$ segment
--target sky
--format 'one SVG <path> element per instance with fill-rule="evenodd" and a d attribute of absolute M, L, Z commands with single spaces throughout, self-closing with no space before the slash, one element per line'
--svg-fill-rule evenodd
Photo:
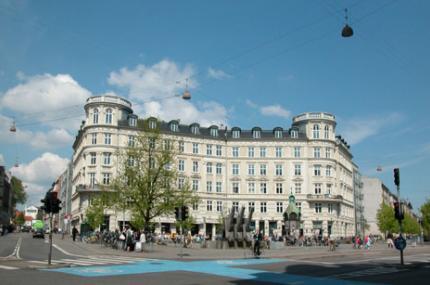
<path fill-rule="evenodd" d="M 249 129 L 257 125 L 268 130 L 278 126 L 288 129 L 294 116 L 304 112 L 322 111 L 335 114 L 337 122 L 337 132 L 350 144 L 354 160 L 363 175 L 379 178 L 394 192 L 393 168 L 399 167 L 401 176 L 401 196 L 410 200 L 416 211 L 430 196 L 430 189 L 425 179 L 430 161 L 430 126 L 428 122 L 429 97 L 430 39 L 428 35 L 430 2 L 414 0 L 406 1 L 395 0 L 231 1 L 47 1 L 3 0 L 0 4 L 0 163 L 24 181 L 29 197 L 28 204 L 37 204 L 52 183 L 65 168 L 73 153 L 72 145 L 83 116 L 83 105 L 89 96 L 111 93 L 129 99 L 134 105 L 135 112 L 141 116 L 155 115 L 164 120 L 179 119 L 184 123 L 198 122 L 203 125 L 218 124 Z M 344 8 L 348 9 L 348 23 L 355 31 L 351 38 L 339 36 L 345 23 Z M 187 87 L 193 98 L 186 102 L 177 97 Z M 8 131 L 13 121 L 17 122 L 17 133 Z M 379 165 L 383 171 L 375 171 Z"/>

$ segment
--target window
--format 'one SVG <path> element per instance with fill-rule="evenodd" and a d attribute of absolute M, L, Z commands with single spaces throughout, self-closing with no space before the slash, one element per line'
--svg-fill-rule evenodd
<path fill-rule="evenodd" d="M 267 172 L 267 168 L 266 164 L 260 164 L 260 175 L 265 176 L 266 176 Z"/>
<path fill-rule="evenodd" d="M 328 206 L 328 213 L 332 214 L 333 212 L 333 204 L 329 203 Z"/>
<path fill-rule="evenodd" d="M 326 184 L 326 191 L 328 195 L 330 195 L 332 191 L 332 184 Z"/>
<path fill-rule="evenodd" d="M 277 213 L 283 213 L 283 202 L 278 202 L 276 203 L 277 205 Z"/>
<path fill-rule="evenodd" d="M 210 135 L 213 137 L 218 137 L 218 129 L 215 128 L 211 128 L 210 131 Z"/>
<path fill-rule="evenodd" d="M 92 133 L 91 136 L 91 144 L 97 144 L 97 133 Z"/>
<path fill-rule="evenodd" d="M 96 183 L 95 173 L 88 173 L 89 177 L 89 184 L 92 188 Z"/>
<path fill-rule="evenodd" d="M 239 192 L 239 183 L 237 182 L 233 182 L 232 185 L 232 192 L 236 194 L 240 193 Z"/>
<path fill-rule="evenodd" d="M 320 158 L 320 147 L 315 147 L 314 150 L 314 158 Z"/>
<path fill-rule="evenodd" d="M 199 148 L 197 147 L 199 147 L 198 143 L 193 143 L 193 154 L 198 154 L 199 152 Z"/>
<path fill-rule="evenodd" d="M 234 212 L 238 213 L 239 206 L 239 202 L 232 202 L 233 210 Z"/>
<path fill-rule="evenodd" d="M 261 182 L 263 183 L 260 183 L 260 193 L 263 194 L 267 194 L 267 184 L 265 182 Z"/>
<path fill-rule="evenodd" d="M 324 128 L 324 139 L 329 139 L 329 127 L 327 124 Z"/>
<path fill-rule="evenodd" d="M 248 175 L 253 176 L 255 175 L 255 165 L 253 164 L 249 164 L 248 167 Z"/>
<path fill-rule="evenodd" d="M 281 164 L 277 164 L 276 166 L 275 175 L 278 176 L 282 176 L 283 174 L 283 166 Z"/>
<path fill-rule="evenodd" d="M 232 156 L 234 157 L 238 157 L 239 155 L 239 147 L 232 147 Z"/>
<path fill-rule="evenodd" d="M 206 170 L 208 174 L 212 174 L 212 162 L 207 162 L 206 165 Z"/>
<path fill-rule="evenodd" d="M 332 166 L 328 165 L 326 167 L 326 175 L 327 177 L 331 177 L 331 167 Z"/>
<path fill-rule="evenodd" d="M 178 163 L 178 169 L 180 172 L 184 172 L 185 170 L 185 161 L 183 160 L 179 160 Z"/>
<path fill-rule="evenodd" d="M 97 108 L 94 109 L 93 118 L 93 124 L 98 124 L 98 122 L 99 112 Z"/>
<path fill-rule="evenodd" d="M 232 133 L 232 138 L 237 138 L 235 139 L 240 138 L 240 130 L 233 130 Z"/>
<path fill-rule="evenodd" d="M 185 179 L 181 177 L 182 178 L 178 178 L 178 189 L 183 189 L 185 183 Z"/>
<path fill-rule="evenodd" d="M 155 129 L 157 126 L 157 124 L 155 120 L 150 120 L 149 123 L 149 128 L 151 129 Z"/>
<path fill-rule="evenodd" d="M 194 191 L 198 191 L 199 185 L 199 180 L 195 180 L 195 178 L 192 182 L 192 190 Z"/>
<path fill-rule="evenodd" d="M 248 193 L 255 193 L 255 183 L 253 182 L 249 182 L 248 185 Z"/>
<path fill-rule="evenodd" d="M 299 212 L 300 214 L 301 212 L 302 207 L 301 202 L 296 202 L 296 207 L 298 208 Z"/>
<path fill-rule="evenodd" d="M 315 212 L 317 213 L 321 213 L 321 203 L 315 203 Z"/>
<path fill-rule="evenodd" d="M 300 194 L 301 192 L 301 183 L 295 183 L 295 194 Z"/>
<path fill-rule="evenodd" d="M 135 145 L 135 136 L 131 135 L 129 135 L 128 138 L 128 146 L 130 147 L 134 147 Z"/>
<path fill-rule="evenodd" d="M 320 193 L 321 195 L 321 185 L 320 183 L 316 183 L 315 185 L 314 183 L 314 188 L 315 194 L 319 195 Z"/>
<path fill-rule="evenodd" d="M 111 134 L 105 133 L 104 135 L 105 137 L 105 141 L 104 139 L 105 143 L 105 144 L 110 145 L 111 143 Z"/>
<path fill-rule="evenodd" d="M 294 169 L 294 175 L 296 176 L 300 176 L 301 174 L 301 165 L 299 164 L 295 164 Z"/>
<path fill-rule="evenodd" d="M 261 138 L 261 131 L 259 130 L 254 130 L 252 131 L 253 137 L 254 139 L 258 139 Z"/>
<path fill-rule="evenodd" d="M 96 163 L 96 154 L 97 153 L 94 152 L 90 153 L 90 163 L 91 165 L 95 165 Z"/>
<path fill-rule="evenodd" d="M 199 127 L 197 125 L 193 125 L 191 128 L 191 130 L 192 134 L 196 135 L 199 134 Z"/>
<path fill-rule="evenodd" d="M 248 147 L 248 157 L 254 157 L 254 147 Z"/>
<path fill-rule="evenodd" d="M 326 158 L 331 158 L 331 150 L 328 146 L 326 149 Z"/>
<path fill-rule="evenodd" d="M 199 171 L 199 166 L 198 161 L 193 161 L 193 168 L 192 168 L 194 173 L 200 172 Z"/>
<path fill-rule="evenodd" d="M 185 144 L 184 141 L 179 141 L 179 152 L 182 153 L 183 153 L 185 148 Z"/>
<path fill-rule="evenodd" d="M 265 202 L 261 202 L 260 205 L 260 212 L 262 213 L 266 213 L 267 211 L 267 203 Z"/>
<path fill-rule="evenodd" d="M 239 164 L 236 164 L 236 163 L 232 165 L 232 175 L 239 175 Z"/>
<path fill-rule="evenodd" d="M 301 156 L 301 147 L 294 147 L 294 157 L 296 158 L 300 158 Z"/>
<path fill-rule="evenodd" d="M 171 141 L 169 140 L 163 140 L 163 149 L 166 150 L 170 150 L 171 148 Z"/>
<path fill-rule="evenodd" d="M 296 130 L 292 130 L 291 133 L 291 138 L 298 138 L 298 131 Z"/>
<path fill-rule="evenodd" d="M 278 158 L 282 157 L 282 147 L 276 147 L 275 150 L 276 157 Z"/>
<path fill-rule="evenodd" d="M 149 146 L 151 149 L 155 148 L 155 138 L 151 137 L 149 139 L 148 137 L 148 142 Z"/>
<path fill-rule="evenodd" d="M 110 183 L 110 173 L 103 173 L 103 184 L 105 185 L 109 185 Z"/>
<path fill-rule="evenodd" d="M 178 132 L 178 124 L 176 123 L 171 123 L 170 128 L 171 131 L 174 132 Z"/>
<path fill-rule="evenodd" d="M 212 154 L 212 145 L 208 144 L 206 147 L 207 153 L 207 155 L 211 156 Z"/>
<path fill-rule="evenodd" d="M 254 210 L 255 210 L 255 202 L 248 202 L 248 211 L 250 212 Z"/>
<path fill-rule="evenodd" d="M 193 203 L 192 205 L 193 211 L 197 211 L 198 209 L 198 203 Z"/>
<path fill-rule="evenodd" d="M 266 147 L 260 147 L 260 157 L 264 158 L 265 156 L 266 158 Z"/>
<path fill-rule="evenodd" d="M 222 154 L 222 146 L 221 145 L 217 145 L 216 148 L 216 154 L 217 156 L 221 156 Z"/>
<path fill-rule="evenodd" d="M 129 125 L 129 126 L 136 127 L 137 125 L 137 119 L 135 117 L 131 117 L 128 119 Z"/>
<path fill-rule="evenodd" d="M 111 161 L 111 153 L 109 153 L 105 152 L 104 154 L 103 152 L 103 159 L 104 165 L 110 165 Z"/>
<path fill-rule="evenodd" d="M 212 191 L 212 181 L 207 181 L 206 186 L 206 191 L 209 193 L 213 192 Z"/>
<path fill-rule="evenodd" d="M 217 212 L 222 212 L 222 201 L 217 201 Z"/>
<path fill-rule="evenodd" d="M 221 193 L 222 191 L 222 182 L 216 182 L 216 191 L 217 193 Z"/>
<path fill-rule="evenodd" d="M 321 166 L 319 165 L 314 165 L 314 176 L 321 176 Z"/>
<path fill-rule="evenodd" d="M 319 125 L 315 124 L 313 127 L 313 138 L 315 139 L 319 139 L 319 132 L 320 128 Z"/>
<path fill-rule="evenodd" d="M 282 130 L 275 130 L 275 138 L 280 139 L 278 138 L 282 138 Z"/>
<path fill-rule="evenodd" d="M 217 163 L 216 166 L 216 173 L 217 175 L 221 175 L 222 173 L 222 164 L 221 163 Z"/>
<path fill-rule="evenodd" d="M 283 194 L 283 184 L 281 183 L 276 183 L 276 194 Z"/>
<path fill-rule="evenodd" d="M 112 108 L 111 110 L 110 108 L 106 110 L 105 121 L 106 124 L 112 124 Z"/>
<path fill-rule="evenodd" d="M 207 204 L 207 211 L 212 211 L 212 201 L 209 201 L 208 199 Z"/>

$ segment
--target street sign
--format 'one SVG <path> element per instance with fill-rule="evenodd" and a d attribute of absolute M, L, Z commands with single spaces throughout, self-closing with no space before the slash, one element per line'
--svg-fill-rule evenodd
<path fill-rule="evenodd" d="M 406 248 L 406 240 L 401 236 L 397 237 L 394 241 L 394 244 L 396 248 L 397 249 L 402 251 L 403 250 Z"/>

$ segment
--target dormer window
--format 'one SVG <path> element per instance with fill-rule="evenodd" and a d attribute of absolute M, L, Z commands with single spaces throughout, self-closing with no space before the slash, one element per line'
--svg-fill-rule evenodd
<path fill-rule="evenodd" d="M 329 127 L 327 124 L 324 128 L 324 139 L 329 139 Z"/>
<path fill-rule="evenodd" d="M 316 125 L 313 125 L 313 139 L 319 139 L 319 136 L 320 128 L 318 124 L 314 124 Z"/>
<path fill-rule="evenodd" d="M 282 133 L 283 133 L 282 129 L 278 128 L 276 130 L 275 128 L 274 134 L 275 138 L 279 139 L 282 138 Z"/>
<path fill-rule="evenodd" d="M 232 138 L 238 139 L 239 137 L 240 139 L 240 130 L 238 129 L 234 130 L 232 132 Z"/>
<path fill-rule="evenodd" d="M 170 130 L 173 132 L 178 132 L 178 124 L 176 122 L 172 122 L 170 125 Z"/>
<path fill-rule="evenodd" d="M 149 128 L 151 129 L 155 129 L 157 126 L 157 124 L 155 120 L 150 120 L 149 123 Z"/>
<path fill-rule="evenodd" d="M 296 130 L 291 130 L 291 134 L 290 132 L 291 136 L 291 138 L 298 138 L 298 131 Z"/>
<path fill-rule="evenodd" d="M 93 124 L 98 124 L 98 122 L 99 112 L 97 108 L 94 109 L 93 118 Z"/>
<path fill-rule="evenodd" d="M 253 129 L 252 131 L 252 135 L 254 139 L 258 139 L 261 138 L 261 130 L 259 129 Z"/>
<path fill-rule="evenodd" d="M 197 135 L 199 134 L 199 126 L 197 125 L 193 125 L 192 124 L 191 129 L 192 134 Z"/>
<path fill-rule="evenodd" d="M 210 135 L 213 137 L 218 137 L 218 129 L 216 128 L 211 128 L 210 131 Z"/>
<path fill-rule="evenodd" d="M 135 127 L 137 124 L 137 118 L 133 117 L 129 117 L 128 122 L 129 122 L 129 126 Z"/>
<path fill-rule="evenodd" d="M 112 124 L 112 108 L 111 110 L 110 108 L 106 110 L 105 120 L 105 124 Z"/>

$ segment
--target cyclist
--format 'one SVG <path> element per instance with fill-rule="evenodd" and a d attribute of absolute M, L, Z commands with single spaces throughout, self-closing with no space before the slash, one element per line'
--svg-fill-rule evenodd
<path fill-rule="evenodd" d="M 263 238 L 262 235 L 259 230 L 257 230 L 253 238 L 254 238 L 254 255 L 256 256 L 260 256 L 261 252 L 260 250 L 261 242 Z"/>

